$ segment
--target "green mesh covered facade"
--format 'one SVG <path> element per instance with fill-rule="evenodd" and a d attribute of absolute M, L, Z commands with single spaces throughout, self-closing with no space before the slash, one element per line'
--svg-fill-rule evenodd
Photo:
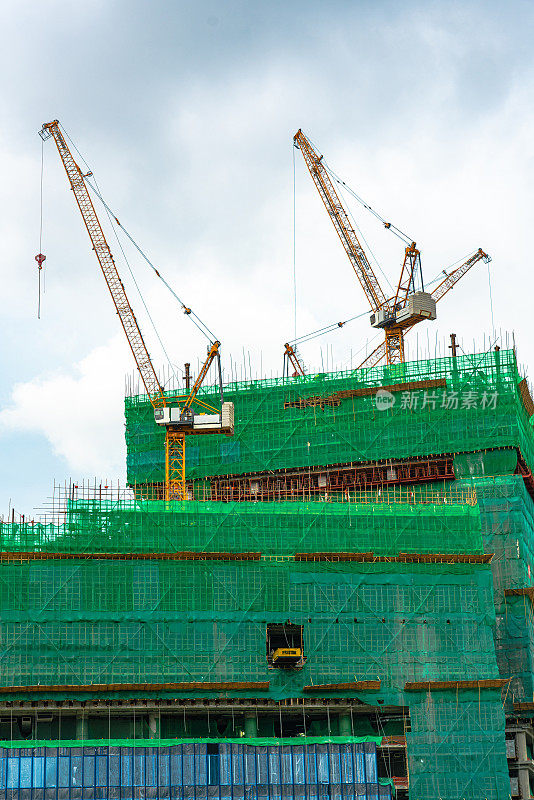
<path fill-rule="evenodd" d="M 1 551 L 13 554 L 0 563 L 0 672 L 4 686 L 36 686 L 195 681 L 270 681 L 268 690 L 253 690 L 252 695 L 279 701 L 308 696 L 305 686 L 380 679 L 379 691 L 357 692 L 357 700 L 377 709 L 382 705 L 407 706 L 413 713 L 408 751 L 413 798 L 457 800 L 460 783 L 471 800 L 505 800 L 508 787 L 501 695 L 484 688 L 474 696 L 459 690 L 431 716 L 419 710 L 435 700 L 435 693 L 405 691 L 407 681 L 493 680 L 499 673 L 494 644 L 495 612 L 491 566 L 486 563 L 409 563 L 398 554 L 484 552 L 479 506 L 447 502 L 439 504 L 225 503 L 71 502 L 63 524 L 40 526 L 27 522 L 2 526 Z M 266 625 L 288 620 L 303 625 L 306 664 L 300 671 L 270 670 L 266 657 Z M 297 554 L 318 551 L 370 552 L 394 559 L 371 562 L 299 561 Z M 182 560 L 183 551 L 230 554 L 255 552 L 254 561 L 230 561 L 228 555 L 199 561 Z M 55 700 L 89 696 L 69 691 L 39 692 L 39 699 Z M 322 691 L 322 697 L 355 699 L 354 691 Z M 100 697 L 144 696 L 139 690 L 95 694 Z M 36 697 L 23 689 L 0 698 L 9 701 Z M 481 769 L 467 781 L 470 764 L 484 751 Z M 190 691 L 161 693 L 161 697 L 192 697 Z M 199 696 L 216 699 L 226 693 L 203 690 Z M 170 562 L 154 554 L 175 554 Z M 252 694 L 233 692 L 235 699 Z M 136 553 L 144 558 L 125 559 Z"/>
<path fill-rule="evenodd" d="M 378 690 L 321 690 L 320 698 L 368 706 L 409 709 L 408 750 L 411 800 L 508 800 L 510 792 L 504 739 L 505 715 L 514 702 L 534 699 L 534 649 L 532 601 L 534 590 L 534 508 L 530 478 L 516 473 L 534 465 L 534 440 L 528 404 L 512 350 L 351 372 L 229 386 L 225 395 L 236 404 L 235 437 L 191 437 L 187 452 L 188 476 L 201 481 L 206 477 L 453 453 L 455 481 L 408 487 L 409 503 L 380 490 L 360 501 L 215 502 L 210 500 L 185 502 L 72 500 L 60 522 L 0 524 L 0 685 L 21 687 L 16 695 L 0 694 L 0 700 L 34 698 L 30 686 L 130 683 L 138 687 L 130 692 L 95 692 L 95 697 L 147 697 L 138 684 L 155 683 L 251 681 L 269 683 L 268 688 L 232 692 L 236 702 L 248 697 L 282 704 L 310 698 L 310 686 L 380 680 Z M 163 481 L 163 433 L 154 424 L 151 407 L 143 396 L 126 400 L 128 481 L 133 485 Z M 272 669 L 266 658 L 266 625 L 288 621 L 303 626 L 304 665 L 301 670 Z M 161 691 L 161 698 L 218 700 L 229 695 L 225 690 Z M 71 688 L 63 693 L 39 691 L 39 699 L 88 697 Z M 391 395 L 385 407 L 378 407 L 374 391 L 383 386 Z M 505 678 L 502 691 L 477 682 Z M 446 690 L 432 684 L 446 681 L 459 684 Z M 339 560 L 341 554 L 359 554 L 357 561 Z"/>
<path fill-rule="evenodd" d="M 410 772 L 410 800 L 424 800 L 432 798 L 446 800 L 498 798 L 504 800 L 510 797 L 510 783 L 506 759 L 503 755 L 503 734 L 505 719 L 500 693 L 490 691 L 466 693 L 460 701 L 455 691 L 421 693 L 415 696 L 410 706 L 411 732 L 407 734 Z"/>
<path fill-rule="evenodd" d="M 145 682 L 271 680 L 270 693 L 277 697 L 301 696 L 304 685 L 381 678 L 387 702 L 400 702 L 405 681 L 497 677 L 493 641 L 494 618 L 491 573 L 488 564 L 318 562 L 298 561 L 298 553 L 313 553 L 319 550 L 367 552 L 371 543 L 377 555 L 438 552 L 483 552 L 478 508 L 467 505 L 419 505 L 292 503 L 190 503 L 177 508 L 157 502 L 92 504 L 72 503 L 64 526 L 40 528 L 32 524 L 2 525 L 2 551 L 21 552 L 21 562 L 0 563 L 0 597 L 3 650 L 0 656 L 0 668 L 7 684 L 71 684 Z M 266 624 L 288 620 L 304 626 L 306 666 L 296 673 L 269 669 L 266 658 Z M 121 553 L 179 553 L 186 552 L 256 553 L 254 561 L 125 560 L 118 557 Z M 79 554 L 79 558 L 27 560 L 27 552 Z M 98 559 L 98 552 L 117 553 L 117 559 Z"/>
<path fill-rule="evenodd" d="M 189 437 L 186 450 L 187 476 L 192 479 L 213 475 L 250 473 L 290 468 L 462 452 L 499 447 L 518 447 L 529 462 L 534 464 L 534 450 L 529 419 L 518 390 L 521 381 L 514 352 L 510 350 L 459 357 L 420 361 L 348 372 L 324 374 L 302 378 L 269 380 L 231 385 L 225 388 L 225 399 L 235 403 L 235 432 L 233 436 Z M 145 396 L 125 399 L 128 480 L 131 485 L 164 481 L 164 431 L 154 423 L 152 407 Z M 393 405 L 382 410 L 378 408 L 374 394 L 361 394 L 381 387 L 392 388 Z M 212 404 L 217 403 L 217 395 L 206 389 L 200 398 Z"/>
<path fill-rule="evenodd" d="M 496 652 L 501 675 L 511 679 L 508 703 L 530 701 L 534 698 L 534 634 L 531 587 L 534 587 L 534 503 L 525 486 L 523 479 L 517 475 L 501 475 L 493 477 L 472 479 L 477 489 L 485 551 L 495 553 L 492 563 L 492 571 L 494 579 L 494 597 L 496 612 Z"/>
<path fill-rule="evenodd" d="M 382 695 L 388 703 L 401 704 L 405 681 L 481 679 L 498 677 L 493 644 L 491 574 L 487 568 L 452 564 L 445 574 L 441 565 L 385 564 L 310 564 L 264 561 L 243 563 L 52 561 L 2 566 L 0 573 L 1 631 L 5 643 L 0 663 L 6 684 L 77 684 L 257 681 L 270 680 L 269 696 L 277 698 L 303 696 L 304 685 L 382 679 Z M 270 670 L 266 658 L 266 625 L 287 620 L 304 625 L 306 664 L 300 671 Z"/>
<path fill-rule="evenodd" d="M 81 501 L 69 503 L 65 522 L 60 524 L 20 523 L 0 525 L 0 550 L 72 553 L 173 553 L 185 551 L 204 552 L 260 552 L 264 555 L 291 556 L 298 552 L 373 552 L 378 555 L 397 555 L 402 552 L 415 553 L 483 553 L 479 508 L 464 502 L 421 503 L 373 502 L 371 493 L 369 502 L 350 503 L 294 502 L 259 503 L 253 502 L 187 502 L 173 510 L 173 504 L 154 501 L 123 502 Z M 448 500 L 448 492 L 443 490 L 443 499 Z"/>

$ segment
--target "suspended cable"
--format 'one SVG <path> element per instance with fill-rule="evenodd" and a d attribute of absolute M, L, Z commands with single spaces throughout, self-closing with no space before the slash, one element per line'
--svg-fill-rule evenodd
<path fill-rule="evenodd" d="M 345 326 L 346 324 L 362 317 L 366 316 L 370 313 L 366 311 L 361 314 L 355 316 L 344 321 L 336 322 L 316 330 L 290 341 L 289 344 L 294 345 L 302 344 L 304 342 L 312 339 Z"/>
<path fill-rule="evenodd" d="M 487 264 L 488 278 L 489 293 L 490 309 L 491 314 L 492 332 L 494 339 L 495 337 L 495 332 L 494 315 L 493 306 L 492 291 L 491 278 L 490 267 L 490 263 L 488 260 Z"/>
<path fill-rule="evenodd" d="M 297 295 L 296 272 L 296 174 L 295 151 L 295 147 L 292 148 L 293 158 L 293 283 L 294 305 L 294 334 L 296 339 L 297 325 Z"/>
<path fill-rule="evenodd" d="M 368 204 L 344 181 L 333 171 L 323 159 L 323 163 L 328 174 L 367 210 L 381 222 L 385 228 L 389 230 L 406 244 L 411 244 L 412 239 L 398 228 L 384 218 Z"/>
<path fill-rule="evenodd" d="M 120 222 L 114 213 L 104 200 L 91 181 L 86 178 L 86 182 L 105 208 L 113 217 L 115 223 L 123 232 L 155 274 L 178 302 L 186 315 L 190 317 L 192 322 L 203 335 L 212 343 L 218 339 L 208 327 L 181 299 L 144 252 L 124 226 Z"/>
<path fill-rule="evenodd" d="M 349 206 L 347 204 L 347 213 L 351 220 L 353 225 L 363 241 L 373 260 L 377 268 L 389 286 L 391 291 L 394 292 L 394 288 L 391 283 L 387 275 L 382 268 L 378 260 L 365 237 L 362 230 L 359 226 L 354 216 L 351 211 Z"/>
<path fill-rule="evenodd" d="M 98 189 L 88 178 L 94 175 L 91 169 L 71 138 L 61 125 L 63 131 L 87 168 L 89 174 L 84 176 L 84 179 L 92 191 L 102 204 L 108 213 L 112 215 L 114 221 L 121 229 L 145 261 L 178 302 L 186 315 L 190 317 L 192 322 L 203 335 L 213 344 L 218 339 L 208 327 L 181 299 L 161 274 L 124 226 L 122 225 L 113 211 L 104 200 Z"/>
<path fill-rule="evenodd" d="M 388 222 L 356 193 L 346 182 L 341 179 L 327 163 L 323 156 L 321 162 L 330 176 L 340 185 L 344 187 L 360 204 L 381 222 L 384 226 L 407 244 L 411 244 L 413 239 L 403 232 L 397 227 Z M 308 138 L 314 147 L 318 152 L 319 149 L 312 140 Z"/>
<path fill-rule="evenodd" d="M 425 282 L 427 287 L 442 280 L 450 274 L 458 264 L 463 263 L 472 257 L 477 251 L 473 250 L 465 256 L 461 258 L 454 262 L 446 268 L 442 269 L 436 276 L 429 281 Z"/>
<path fill-rule="evenodd" d="M 43 186 L 44 164 L 44 140 L 41 140 L 41 158 L 40 181 L 40 215 L 39 238 L 39 253 L 35 257 L 35 259 L 38 264 L 38 319 L 40 319 L 41 301 L 41 276 L 43 264 L 47 257 L 42 254 L 43 213 Z"/>
<path fill-rule="evenodd" d="M 174 366 L 168 354 L 162 339 L 151 315 L 135 276 L 118 235 L 116 230 L 113 225 L 110 212 L 106 209 L 107 216 L 124 260 L 126 264 L 133 282 L 140 298 L 153 329 L 174 377 L 175 380 L 178 384 L 178 377 L 174 368 Z"/>
<path fill-rule="evenodd" d="M 105 210 L 112 229 L 121 252 L 134 284 L 156 336 L 173 374 L 175 380 L 178 382 L 178 378 L 159 332 L 149 310 L 130 264 L 112 221 L 112 214 L 106 205 Z M 99 192 L 99 187 L 95 176 L 91 169 L 78 149 L 63 127 L 63 131 L 68 138 L 78 154 L 83 161 L 88 171 L 94 178 L 95 185 Z M 84 179 L 88 182 L 86 175 Z"/>

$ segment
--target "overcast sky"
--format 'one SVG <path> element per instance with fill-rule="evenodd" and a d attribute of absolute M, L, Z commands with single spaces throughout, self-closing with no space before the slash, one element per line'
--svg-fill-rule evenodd
<path fill-rule="evenodd" d="M 520 358 L 534 372 L 531 239 L 534 175 L 533 55 L 534 9 L 532 2 L 287 2 L 196 2 L 149 0 L 6 2 L 1 5 L 0 257 L 2 288 L 0 414 L 0 512 L 7 513 L 9 504 L 25 514 L 42 505 L 56 480 L 91 478 L 124 479 L 123 378 L 133 367 L 107 292 L 52 141 L 44 145 L 43 221 L 46 285 L 40 321 L 37 317 L 37 268 L 34 258 L 39 249 L 41 141 L 37 134 L 42 123 L 58 117 L 93 170 L 106 201 L 180 295 L 221 339 L 225 374 L 251 366 L 252 376 L 281 372 L 283 341 L 299 334 L 363 313 L 369 308 L 298 152 L 293 153 L 292 136 L 302 126 L 338 174 L 376 209 L 419 243 L 427 281 L 480 246 L 494 257 L 489 269 L 480 263 L 439 305 L 439 320 L 411 333 L 411 357 L 445 349 L 447 335 L 454 330 L 466 352 L 487 347 L 493 332 L 514 331 Z M 195 369 L 206 343 L 129 247 L 126 252 L 145 300 L 175 366 L 190 360 Z M 310 368 L 356 366 L 374 333 L 364 318 L 301 350 Z M 396 281 L 403 255 L 403 245 L 357 205 L 350 206 L 387 279 Z M 166 361 L 117 247 L 119 266 L 158 368 Z M 296 321 L 294 313 L 293 244 L 294 175 L 295 179 Z"/>

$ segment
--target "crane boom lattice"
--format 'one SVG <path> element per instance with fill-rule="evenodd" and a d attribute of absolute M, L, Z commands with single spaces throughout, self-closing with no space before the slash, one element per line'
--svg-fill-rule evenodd
<path fill-rule="evenodd" d="M 432 292 L 432 296 L 436 302 L 443 297 L 478 261 L 482 260 L 486 263 L 491 262 L 491 257 L 480 248 L 479 250 L 469 258 L 455 270 L 446 277 Z"/>
<path fill-rule="evenodd" d="M 388 302 L 376 277 L 369 261 L 360 243 L 347 214 L 326 169 L 322 163 L 322 158 L 315 150 L 303 132 L 299 130 L 294 138 L 294 142 L 300 149 L 312 178 L 352 265 L 373 310 L 375 311 L 381 308 L 388 308 Z"/>
<path fill-rule="evenodd" d="M 165 395 L 156 373 L 134 313 L 131 307 L 113 257 L 95 210 L 82 172 L 72 155 L 60 128 L 58 120 L 43 125 L 40 135 L 44 140 L 53 137 L 95 252 L 133 355 L 146 391 L 154 407 L 162 407 L 166 405 Z"/>

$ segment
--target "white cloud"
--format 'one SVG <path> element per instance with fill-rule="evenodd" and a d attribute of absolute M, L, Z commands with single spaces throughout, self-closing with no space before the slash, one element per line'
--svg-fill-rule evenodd
<path fill-rule="evenodd" d="M 118 331 L 110 300 L 52 142 L 45 146 L 44 224 L 47 282 L 41 321 L 35 319 L 41 144 L 36 132 L 43 120 L 59 116 L 91 164 L 107 201 L 185 301 L 221 337 L 223 364 L 228 377 L 231 354 L 234 375 L 280 373 L 283 342 L 293 335 L 293 181 L 291 136 L 300 125 L 317 143 L 334 169 L 380 212 L 418 240 L 426 280 L 479 245 L 492 254 L 493 301 L 496 327 L 513 327 L 524 359 L 534 361 L 530 330 L 530 215 L 533 181 L 531 96 L 534 80 L 529 32 L 533 15 L 521 5 L 472 2 L 437 4 L 308 3 L 304 15 L 287 4 L 230 4 L 223 15 L 211 0 L 207 6 L 134 2 L 135 14 L 122 1 L 111 5 L 92 0 L 84 5 L 84 19 L 31 15 L 29 2 L 9 14 L 3 60 L 7 76 L 17 67 L 0 103 L 0 110 L 9 121 L 0 139 L 0 218 L 3 312 L 0 321 L 1 429 L 44 435 L 65 462 L 65 473 L 124 474 L 122 375 L 132 371 L 132 359 Z M 366 301 L 297 151 L 297 326 L 299 335 L 366 310 Z M 439 306 L 439 321 L 411 334 L 411 356 L 435 349 L 454 329 L 467 350 L 491 328 L 487 269 L 479 264 Z M 204 341 L 127 246 L 136 277 L 175 364 L 203 359 Z M 304 361 L 312 368 L 349 364 L 373 333 L 365 318 L 301 347 Z M 355 214 L 390 281 L 395 282 L 403 255 L 402 245 L 354 205 Z M 153 332 L 112 236 L 110 241 L 157 370 L 163 362 Z M 3 483 L 0 509 L 19 491 L 16 477 Z M 99 36 L 77 37 L 79 24 Z M 0 444 L 9 460 L 8 436 Z M 52 57 L 42 60 L 43 42 Z M 35 463 L 35 474 L 48 467 Z"/>
<path fill-rule="evenodd" d="M 128 358 L 127 347 L 118 335 L 107 344 L 96 348 L 75 366 L 71 374 L 61 372 L 17 384 L 13 390 L 10 404 L 0 411 L 0 432 L 15 431 L 34 432 L 47 438 L 55 453 L 64 458 L 70 470 L 77 474 L 115 477 L 124 473 L 125 455 L 123 413 L 124 376 Z"/>

